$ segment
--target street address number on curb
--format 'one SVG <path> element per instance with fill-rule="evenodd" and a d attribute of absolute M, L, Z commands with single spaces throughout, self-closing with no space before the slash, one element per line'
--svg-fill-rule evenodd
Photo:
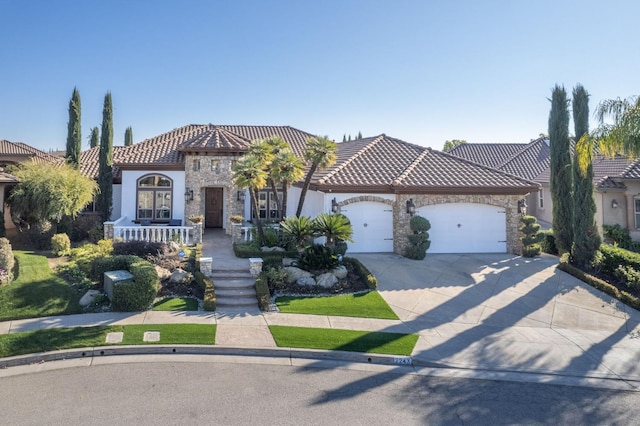
<path fill-rule="evenodd" d="M 394 357 L 394 364 L 412 365 L 412 359 L 409 357 Z"/>

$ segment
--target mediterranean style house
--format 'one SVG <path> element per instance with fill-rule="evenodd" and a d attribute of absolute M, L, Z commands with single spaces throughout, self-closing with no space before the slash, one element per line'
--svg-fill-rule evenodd
<path fill-rule="evenodd" d="M 550 158 L 549 139 L 539 138 L 528 143 L 500 144 L 463 144 L 452 149 L 450 153 L 464 159 L 488 166 L 535 182 L 541 186 L 537 193 L 532 193 L 527 197 L 528 213 L 537 217 L 539 221 L 551 227 L 552 217 L 552 204 L 549 186 L 550 176 Z M 636 241 L 640 240 L 640 160 L 632 160 L 624 156 L 606 157 L 598 154 L 593 160 L 594 182 L 594 200 L 597 208 L 596 221 L 598 225 L 618 225 L 629 230 L 632 238 Z"/>
<path fill-rule="evenodd" d="M 332 167 L 315 172 L 302 214 L 312 217 L 322 212 L 340 212 L 350 219 L 354 232 L 349 252 L 404 252 L 411 216 L 419 213 L 431 222 L 429 253 L 520 252 L 519 223 L 521 200 L 538 190 L 539 184 L 515 174 L 381 134 L 376 136 L 338 144 L 337 161 Z M 191 215 L 203 215 L 205 228 L 221 228 L 231 234 L 231 215 L 240 215 L 250 222 L 254 216 L 273 222 L 280 222 L 271 191 L 266 188 L 259 193 L 259 211 L 252 211 L 246 191 L 233 185 L 231 167 L 253 141 L 277 135 L 287 142 L 296 155 L 303 157 L 307 139 L 315 135 L 287 126 L 239 126 L 206 124 L 184 126 L 127 147 L 114 147 L 113 221 L 127 226 L 185 224 Z M 98 147 L 82 152 L 81 169 L 87 176 L 98 177 Z M 299 182 L 289 192 L 287 215 L 294 215 L 300 191 Z"/>

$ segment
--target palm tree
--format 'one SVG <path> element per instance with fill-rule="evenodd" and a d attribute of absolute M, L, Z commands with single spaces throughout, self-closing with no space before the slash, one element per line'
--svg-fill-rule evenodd
<path fill-rule="evenodd" d="M 625 154 L 631 157 L 640 157 L 640 97 L 637 96 L 624 99 L 619 98 L 606 100 L 600 103 L 596 110 L 596 116 L 601 125 L 594 131 L 594 137 L 599 143 L 599 147 L 602 152 L 611 156 L 618 154 Z M 607 124 L 603 122 L 609 118 L 613 120 L 613 124 Z"/>
<path fill-rule="evenodd" d="M 311 163 L 303 184 L 296 212 L 296 216 L 300 216 L 311 180 L 313 175 L 317 169 L 321 169 L 329 167 L 336 162 L 336 158 L 337 144 L 334 142 L 328 139 L 328 135 L 323 137 L 312 137 L 307 139 L 307 145 L 304 156 L 307 161 Z"/>
<path fill-rule="evenodd" d="M 259 216 L 258 191 L 266 186 L 267 180 L 267 176 L 262 159 L 255 155 L 247 154 L 236 162 L 232 168 L 233 174 L 232 179 L 235 185 L 243 189 L 248 188 L 250 193 L 251 198 L 256 219 L 256 225 L 258 232 L 259 243 L 261 244 L 264 240 L 264 233 L 261 220 Z"/>
<path fill-rule="evenodd" d="M 313 225 L 317 236 L 324 236 L 326 239 L 325 245 L 330 248 L 333 249 L 337 240 L 352 242 L 353 231 L 349 219 L 345 216 L 341 214 L 320 213 L 313 221 Z"/>
<path fill-rule="evenodd" d="M 286 240 L 294 244 L 297 251 L 301 254 L 305 249 L 305 248 L 311 245 L 314 234 L 314 229 L 313 222 L 309 217 L 305 216 L 298 217 L 293 216 L 285 219 L 280 224 Z"/>
<path fill-rule="evenodd" d="M 294 154 L 289 148 L 282 150 L 277 154 L 274 157 L 271 163 L 271 176 L 272 182 L 279 182 L 282 186 L 282 201 L 280 218 L 286 218 L 288 195 L 288 191 L 292 183 L 301 180 L 304 176 L 304 165 L 301 159 Z"/>
<path fill-rule="evenodd" d="M 267 182 L 273 193 L 273 197 L 275 201 L 278 211 L 282 211 L 280 199 L 277 190 L 276 186 L 279 182 L 273 178 L 272 162 L 277 155 L 284 150 L 288 149 L 288 145 L 280 136 L 273 136 L 268 138 L 253 141 L 247 151 L 248 154 L 257 156 L 262 161 L 264 169 L 268 173 Z"/>

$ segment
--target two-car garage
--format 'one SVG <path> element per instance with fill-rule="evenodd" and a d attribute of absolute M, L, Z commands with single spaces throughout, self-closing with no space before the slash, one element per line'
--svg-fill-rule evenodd
<path fill-rule="evenodd" d="M 431 228 L 429 232 L 431 245 L 427 253 L 503 253 L 507 252 L 506 217 L 505 208 L 486 204 L 468 203 L 445 203 L 422 206 L 415 213 L 426 218 L 431 222 Z M 393 239 L 393 207 L 387 203 L 368 201 L 347 204 L 340 211 L 349 218 L 353 228 L 353 243 L 349 243 L 349 251 L 353 253 L 378 252 L 394 252 Z"/>

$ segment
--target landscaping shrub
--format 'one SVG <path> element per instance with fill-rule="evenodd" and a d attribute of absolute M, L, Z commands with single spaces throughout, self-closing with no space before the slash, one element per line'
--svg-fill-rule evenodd
<path fill-rule="evenodd" d="M 10 241 L 4 237 L 0 237 L 0 284 L 8 283 L 12 280 L 13 276 L 13 271 L 15 263 L 15 260 Z"/>
<path fill-rule="evenodd" d="M 265 252 L 261 251 L 259 247 L 254 244 L 240 243 L 235 243 L 233 247 L 236 256 L 242 258 L 250 258 L 254 257 L 258 258 L 262 258 L 264 262 L 262 266 L 266 268 L 269 265 L 277 266 L 282 264 L 282 259 L 286 257 L 289 258 L 297 258 L 299 253 L 296 251 L 287 251 Z"/>
<path fill-rule="evenodd" d="M 281 224 L 281 228 L 283 231 L 285 243 L 292 245 L 298 252 L 302 252 L 307 247 L 312 244 L 312 240 L 314 233 L 313 221 L 308 216 L 289 216 Z"/>
<path fill-rule="evenodd" d="M 601 265 L 603 274 L 615 275 L 615 272 L 621 264 L 622 265 L 627 266 L 637 271 L 640 271 L 640 254 L 632 252 L 623 248 L 605 245 L 601 245 L 600 250 L 602 254 L 602 261 Z"/>
<path fill-rule="evenodd" d="M 358 259 L 350 257 L 346 257 L 343 259 L 343 263 L 352 267 L 354 272 L 366 283 L 371 290 L 377 290 L 377 280 L 375 277 Z"/>
<path fill-rule="evenodd" d="M 42 221 L 30 226 L 28 233 L 28 237 L 31 244 L 40 250 L 49 250 L 51 247 L 51 239 L 54 233 L 54 231 L 51 223 L 47 221 Z"/>
<path fill-rule="evenodd" d="M 197 284 L 204 290 L 203 303 L 203 309 L 206 311 L 215 311 L 216 309 L 217 299 L 215 293 L 215 287 L 214 282 L 207 278 L 199 269 L 194 272 L 194 277 Z"/>
<path fill-rule="evenodd" d="M 429 236 L 428 231 L 431 226 L 429 221 L 424 217 L 416 215 L 411 218 L 410 223 L 410 228 L 413 233 L 407 236 L 409 244 L 405 250 L 405 257 L 416 260 L 423 260 L 426 256 L 426 252 L 430 246 Z"/>
<path fill-rule="evenodd" d="M 316 237 L 325 237 L 326 240 L 325 245 L 333 249 L 335 246 L 336 242 L 341 240 L 346 241 L 353 242 L 352 238 L 353 232 L 352 225 L 347 217 L 338 213 L 334 214 L 324 213 L 320 213 L 313 219 L 313 227 Z"/>
<path fill-rule="evenodd" d="M 94 243 L 103 238 L 103 234 L 101 218 L 99 214 L 90 213 L 78 214 L 73 221 L 70 237 L 72 241 L 77 242 L 87 239 Z M 90 232 L 95 233 L 94 229 L 98 229 L 99 235 L 94 240 L 95 235 L 90 236 Z"/>
<path fill-rule="evenodd" d="M 276 247 L 281 245 L 281 239 L 279 233 L 279 231 L 271 227 L 265 227 L 263 231 L 264 237 L 263 241 L 263 245 L 269 247 Z"/>
<path fill-rule="evenodd" d="M 131 264 L 142 258 L 131 255 L 116 255 L 97 259 L 94 260 L 91 272 L 91 278 L 98 281 L 102 286 L 104 283 L 104 273 L 108 271 L 123 270 L 129 270 Z"/>
<path fill-rule="evenodd" d="M 54 235 L 51 240 L 52 253 L 57 256 L 61 256 L 66 255 L 70 252 L 71 246 L 69 236 L 65 233 L 60 233 Z"/>
<path fill-rule="evenodd" d="M 540 231 L 541 236 L 542 235 L 540 243 L 541 250 L 546 253 L 554 255 L 558 255 L 559 253 L 555 243 L 555 237 L 552 229 L 545 231 Z"/>
<path fill-rule="evenodd" d="M 92 275 L 93 261 L 96 259 L 110 256 L 112 252 L 112 240 L 101 240 L 94 244 L 85 244 L 77 248 L 71 249 L 70 253 L 72 261 L 87 275 Z"/>
<path fill-rule="evenodd" d="M 614 271 L 614 275 L 623 281 L 630 288 L 636 290 L 640 290 L 640 272 L 631 267 L 625 265 L 621 265 Z"/>
<path fill-rule="evenodd" d="M 283 289 L 287 287 L 287 272 L 280 266 L 276 267 L 266 268 L 264 270 L 264 277 L 266 281 L 272 295 L 274 291 Z"/>
<path fill-rule="evenodd" d="M 629 249 L 632 243 L 630 235 L 629 230 L 620 226 L 621 225 L 615 224 L 617 225 L 603 225 L 603 233 L 604 237 L 612 239 L 615 244 L 622 248 Z"/>
<path fill-rule="evenodd" d="M 539 255 L 541 250 L 539 243 L 544 236 L 539 233 L 540 229 L 540 225 L 537 223 L 537 219 L 533 216 L 526 215 L 519 218 L 522 225 L 519 230 L 522 234 L 521 241 L 523 245 L 522 252 L 522 257 L 534 257 Z"/>
<path fill-rule="evenodd" d="M 133 279 L 121 282 L 113 288 L 112 308 L 117 311 L 136 311 L 143 310 L 149 307 L 156 296 L 159 283 L 159 279 L 156 271 L 153 265 L 149 262 L 136 256 L 126 255 L 122 255 L 100 260 L 105 262 L 95 261 L 99 263 L 101 268 L 108 266 L 114 266 L 118 269 L 124 269 L 129 271 L 133 275 Z M 102 272 L 107 271 L 112 269 L 106 269 Z M 99 265 L 95 265 L 97 270 Z"/>
<path fill-rule="evenodd" d="M 333 249 L 321 244 L 313 244 L 313 245 L 305 249 L 300 255 L 297 261 L 297 266 L 304 270 L 312 272 L 335 269 L 339 264 L 338 256 L 334 253 Z"/>
<path fill-rule="evenodd" d="M 270 293 L 266 278 L 266 274 L 263 270 L 258 276 L 256 280 L 255 287 L 257 299 L 259 307 L 262 311 L 268 311 L 270 298 Z"/>
<path fill-rule="evenodd" d="M 92 243 L 96 243 L 104 238 L 104 231 L 102 225 L 97 225 L 93 227 L 88 231 L 87 239 Z"/>
<path fill-rule="evenodd" d="M 133 255 L 141 258 L 145 258 L 149 256 L 156 256 L 159 254 L 165 254 L 169 252 L 169 246 L 165 243 L 159 242 L 137 241 L 115 241 L 113 244 L 113 255 Z"/>

